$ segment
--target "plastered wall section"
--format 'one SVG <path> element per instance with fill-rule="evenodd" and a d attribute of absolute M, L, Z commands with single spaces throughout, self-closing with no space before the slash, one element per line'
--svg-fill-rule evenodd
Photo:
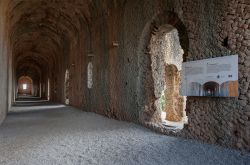
<path fill-rule="evenodd" d="M 6 116 L 8 105 L 7 107 L 8 102 L 7 104 L 8 92 L 7 94 L 8 88 L 7 84 L 8 76 L 8 71 L 7 66 L 8 62 L 7 53 L 6 34 L 5 27 L 6 26 L 5 21 L 5 11 L 4 9 L 5 5 L 5 1 L 0 1 L 0 93 L 1 91 L 0 98 L 0 124 L 2 123 Z"/>

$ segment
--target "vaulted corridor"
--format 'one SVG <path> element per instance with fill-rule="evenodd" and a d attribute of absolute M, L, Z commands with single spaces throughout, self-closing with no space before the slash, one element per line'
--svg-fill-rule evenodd
<path fill-rule="evenodd" d="M 134 165 L 138 164 L 149 165 L 157 164 L 180 165 L 209 165 L 213 164 L 224 165 L 247 165 L 250 161 L 249 155 L 216 146 L 204 144 L 195 141 L 161 135 L 135 124 L 106 118 L 97 114 L 88 112 L 82 112 L 79 110 L 68 106 L 47 102 L 41 103 L 39 100 L 30 102 L 26 100 L 13 107 L 10 112 L 5 121 L 0 128 L 0 164 L 9 165 L 17 164 L 30 165 L 53 164 L 53 165 L 66 164 L 99 164 L 106 165 L 115 164 Z"/>
<path fill-rule="evenodd" d="M 45 164 L 155 164 L 233 164 L 248 165 L 250 161 L 250 17 L 250 0 L 105 0 L 0 0 L 0 160 L 0 164 L 22 165 Z"/>

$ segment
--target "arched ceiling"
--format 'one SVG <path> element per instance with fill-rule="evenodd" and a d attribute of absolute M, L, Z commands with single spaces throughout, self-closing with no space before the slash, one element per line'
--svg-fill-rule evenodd
<path fill-rule="evenodd" d="M 41 64 L 39 63 L 33 59 L 29 57 L 25 58 L 23 58 L 20 62 L 18 66 L 17 64 L 16 71 L 16 77 L 17 79 L 22 76 L 28 76 L 32 78 L 34 80 L 35 80 L 39 81 L 41 78 L 41 72 L 47 69 L 42 67 L 44 66 L 39 65 Z"/>
<path fill-rule="evenodd" d="M 94 5 L 91 0 L 18 0 L 10 0 L 8 7 L 9 7 L 7 16 L 8 20 L 9 35 L 10 39 L 10 44 L 13 54 L 13 62 L 15 69 L 19 76 L 27 72 L 27 69 L 40 70 L 39 72 L 45 72 L 45 69 L 50 69 L 53 67 L 58 68 L 62 60 L 68 56 L 69 50 L 65 45 L 69 45 L 77 41 L 75 41 L 79 36 L 80 31 L 84 28 L 87 29 L 91 20 L 91 13 L 94 9 Z M 34 74 L 38 72 L 35 70 Z"/>
<path fill-rule="evenodd" d="M 5 0 L 8 1 L 7 20 L 10 48 L 12 51 L 13 68 L 18 76 L 27 73 L 27 69 L 33 69 L 32 74 L 37 74 L 39 69 L 40 76 L 42 73 L 55 72 L 51 75 L 56 75 L 65 63 L 69 58 L 72 46 L 79 42 L 82 32 L 91 33 L 91 28 L 92 24 L 95 20 L 108 14 L 109 7 L 113 8 L 114 6 L 124 4 L 124 0 Z M 91 35 L 86 37 L 91 39 Z M 89 45 L 91 41 L 87 41 Z"/>

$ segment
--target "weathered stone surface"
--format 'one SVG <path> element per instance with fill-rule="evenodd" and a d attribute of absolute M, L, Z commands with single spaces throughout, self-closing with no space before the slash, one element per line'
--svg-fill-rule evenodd
<path fill-rule="evenodd" d="M 239 80 L 240 98 L 214 98 L 188 97 L 186 111 L 189 121 L 182 131 L 168 134 L 201 140 L 210 143 L 215 143 L 229 147 L 234 147 L 250 151 L 249 134 L 243 134 L 250 129 L 249 118 L 245 117 L 249 109 L 250 101 L 249 88 L 250 54 L 249 29 L 250 25 L 249 10 L 250 1 L 216 0 L 207 1 L 203 0 L 158 0 L 154 1 L 142 0 L 111 0 L 97 1 L 85 0 L 63 1 L 50 0 L 46 1 L 40 0 L 35 1 L 23 0 L 18 1 L 12 0 L 1 0 L 0 5 L 0 88 L 4 94 L 0 96 L 0 122 L 5 117 L 8 101 L 9 105 L 14 100 L 16 81 L 20 75 L 26 74 L 37 80 L 36 84 L 40 86 L 39 81 L 41 82 L 41 96 L 46 99 L 49 95 L 51 100 L 64 103 L 67 97 L 71 105 L 117 119 L 139 122 L 145 125 L 149 122 L 160 122 L 160 116 L 154 102 L 159 98 L 155 91 L 150 44 L 152 37 L 156 35 L 163 26 L 170 25 L 178 31 L 180 44 L 184 52 L 183 60 L 187 61 L 234 54 L 239 54 Z M 87 89 L 87 66 L 90 61 L 93 65 L 93 85 L 91 89 Z M 65 73 L 68 68 L 69 78 L 65 84 Z M 153 129 L 164 132 L 165 130 L 154 125 Z"/>
<path fill-rule="evenodd" d="M 181 121 L 184 116 L 183 111 L 184 106 L 183 104 L 184 100 L 182 96 L 181 97 L 179 93 L 180 81 L 180 74 L 176 66 L 172 65 L 167 65 L 165 69 L 166 77 L 166 82 L 167 88 L 165 92 L 166 102 L 165 110 L 166 114 L 166 120 L 179 122 L 180 121 Z"/>

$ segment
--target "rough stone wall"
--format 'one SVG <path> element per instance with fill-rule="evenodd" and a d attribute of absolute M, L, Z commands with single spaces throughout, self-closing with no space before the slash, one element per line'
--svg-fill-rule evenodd
<path fill-rule="evenodd" d="M 250 151 L 250 116 L 249 99 L 248 95 L 249 91 L 249 55 L 250 57 L 249 49 L 250 39 L 249 41 L 250 11 L 250 0 L 241 0 L 207 1 L 198 1 L 193 0 L 184 3 L 183 13 L 185 13 L 184 20 L 189 33 L 190 49 L 188 60 L 195 60 L 219 56 L 223 56 L 231 54 L 239 54 L 239 77 L 240 93 L 239 98 L 210 98 L 188 97 L 187 110 L 189 119 L 189 123 L 184 132 L 185 136 L 205 141 L 211 143 L 217 143 L 226 146 L 235 147 Z M 228 37 L 228 45 L 225 43 Z"/>
<path fill-rule="evenodd" d="M 133 37 L 129 38 L 130 42 L 134 40 L 137 41 L 133 45 L 133 47 L 136 43 L 136 52 L 129 47 L 126 47 L 127 51 L 132 52 L 137 57 L 138 69 L 139 72 L 137 76 L 137 89 L 136 87 L 137 95 L 137 101 L 139 113 L 139 120 L 142 122 L 155 122 L 159 121 L 160 117 L 159 111 L 157 111 L 157 107 L 155 105 L 155 101 L 158 97 L 154 93 L 154 86 L 151 84 L 154 84 L 152 72 L 151 50 L 149 45 L 151 40 L 152 36 L 156 34 L 162 26 L 166 25 L 169 21 L 176 25 L 177 31 L 183 26 L 179 20 L 175 19 L 176 15 L 171 13 L 173 5 L 174 4 L 166 2 L 159 3 L 159 1 L 155 2 L 151 1 L 141 1 L 136 3 L 127 3 L 127 10 L 136 16 L 127 15 L 123 18 L 130 18 L 129 21 L 131 23 L 126 25 L 126 29 L 131 29 L 129 32 L 133 31 L 134 39 Z M 137 4 L 139 4 L 144 7 L 138 10 Z M 167 10 L 167 12 L 163 14 L 162 11 L 164 11 Z M 137 13 L 132 13 L 134 9 Z M 181 33 L 179 34 L 182 36 L 184 35 Z M 149 11 L 146 14 L 145 11 Z M 138 18 L 136 17 L 138 14 Z M 125 36 L 129 36 L 129 34 Z M 181 37 L 185 39 L 185 37 Z"/>
<path fill-rule="evenodd" d="M 143 1 L 138 0 L 134 1 L 127 1 L 123 18 L 124 26 L 123 42 L 125 43 L 123 47 L 124 54 L 130 58 L 131 62 L 130 67 L 123 68 L 129 70 L 128 74 L 130 82 L 132 89 L 136 94 L 136 99 L 133 101 L 138 105 L 135 112 L 140 122 L 152 120 L 158 121 L 160 114 L 155 105 L 156 96 L 154 94 L 152 69 L 152 64 L 151 59 L 149 55 L 149 45 L 144 44 L 145 39 L 149 44 L 151 38 L 146 34 L 149 30 L 152 17 L 154 16 L 156 12 L 157 4 L 153 1 Z M 158 117 L 151 117 L 156 116 Z"/>
<path fill-rule="evenodd" d="M 183 112 L 184 108 L 184 100 L 183 96 L 180 96 L 180 85 L 181 77 L 180 72 L 175 65 L 167 65 L 165 69 L 166 75 L 165 77 L 166 81 L 166 85 L 167 89 L 163 92 L 165 92 L 166 103 L 165 108 L 166 116 L 166 120 L 180 122 L 184 116 Z"/>
<path fill-rule="evenodd" d="M 157 110 L 160 114 L 162 110 L 161 103 L 161 97 L 163 91 L 168 90 L 168 86 L 166 85 L 166 81 L 165 76 L 167 73 L 165 70 L 166 65 L 165 60 L 166 53 L 163 48 L 165 46 L 166 46 L 165 34 L 159 33 L 155 34 L 157 35 L 152 36 L 152 37 L 150 41 L 150 51 L 152 64 L 151 64 L 153 80 L 154 84 L 154 95 L 156 99 L 155 102 L 156 112 Z"/>
<path fill-rule="evenodd" d="M 165 63 L 170 64 L 172 64 L 176 66 L 179 71 L 182 69 L 183 55 L 183 50 L 180 45 L 179 37 L 178 32 L 176 29 L 174 29 L 172 30 L 166 34 L 165 41 L 161 46 L 163 50 L 165 53 Z"/>
<path fill-rule="evenodd" d="M 155 33 L 150 40 L 150 49 L 151 61 L 152 72 L 154 84 L 154 94 L 156 98 L 155 104 L 156 110 L 160 113 L 163 111 L 167 112 L 167 120 L 176 121 L 181 121 L 183 114 L 184 108 L 183 110 L 184 101 L 183 97 L 181 97 L 179 93 L 180 79 L 179 71 L 182 69 L 183 55 L 183 50 L 180 45 L 179 37 L 178 32 L 173 26 L 169 25 L 164 25 Z M 161 103 L 161 96 L 164 91 L 165 97 L 166 109 L 162 110 Z M 174 71 L 175 67 L 178 70 Z"/>
<path fill-rule="evenodd" d="M 105 115 L 119 119 L 138 121 L 145 123 L 146 121 L 155 122 L 159 121 L 159 115 L 154 104 L 156 97 L 154 93 L 149 43 L 152 34 L 161 26 L 167 24 L 174 25 L 180 35 L 180 40 L 184 53 L 184 60 L 188 61 L 232 54 L 241 52 L 223 46 L 224 37 L 221 37 L 223 31 L 231 31 L 228 27 L 222 27 L 222 25 L 227 23 L 225 16 L 226 12 L 231 10 L 229 4 L 233 4 L 237 1 L 197 1 L 199 0 L 186 1 L 162 1 L 137 0 L 133 1 L 127 1 L 124 7 L 112 5 L 110 0 L 105 7 L 99 4 L 104 13 L 97 13 L 102 15 L 94 21 L 92 38 L 95 55 L 93 59 L 93 89 L 89 90 L 88 98 L 90 102 L 86 108 Z M 175 135 L 197 139 L 211 143 L 215 143 L 227 146 L 249 150 L 249 121 L 247 105 L 248 101 L 247 93 L 248 89 L 248 83 L 246 66 L 246 60 L 242 60 L 242 55 L 240 55 L 240 59 L 245 65 L 240 65 L 240 75 L 245 75 L 240 77 L 240 88 L 245 90 L 245 94 L 241 93 L 240 98 L 212 98 L 190 97 L 188 99 L 186 111 L 189 119 L 189 124 L 180 132 Z M 176 13 L 180 20 L 172 19 L 170 15 L 166 15 L 170 13 L 160 14 L 164 11 L 168 11 Z M 245 14 L 247 9 L 237 9 L 233 18 L 238 17 L 237 10 L 244 10 L 240 14 Z M 238 5 L 231 5 L 231 8 L 238 8 L 244 4 L 237 2 Z M 112 41 L 119 42 L 119 47 L 112 47 Z M 247 19 L 244 15 L 245 22 L 244 27 L 249 24 Z M 244 46 L 246 57 L 247 57 L 248 46 Z M 246 38 L 243 45 L 247 45 L 248 42 Z M 230 46 L 232 37 L 228 37 Z M 187 42 L 185 31 L 189 37 Z M 241 33 L 248 33 L 244 29 Z M 233 33 L 232 36 L 238 36 Z"/>
<path fill-rule="evenodd" d="M 156 3 L 151 4 L 147 1 L 143 1 L 131 3 L 127 2 L 127 9 L 131 11 L 125 14 L 124 21 L 129 23 L 124 26 L 126 28 L 124 38 L 125 42 L 130 41 L 124 46 L 128 54 L 137 54 L 138 60 L 139 80 L 137 80 L 137 100 L 139 111 L 139 117 L 142 113 L 140 120 L 144 122 L 157 118 L 156 109 L 152 103 L 155 99 L 152 86 L 152 77 L 145 75 L 152 75 L 150 66 L 151 62 L 149 58 L 150 52 L 148 45 L 150 38 L 148 32 L 152 33 L 158 29 L 165 18 L 157 18 L 154 20 L 153 16 L 157 15 L 161 11 L 166 10 L 175 11 L 185 26 L 189 37 L 186 47 L 182 45 L 184 49 L 184 60 L 188 61 L 233 54 L 237 53 L 240 57 L 239 79 L 240 87 L 240 94 L 239 98 L 216 98 L 188 97 L 187 107 L 186 109 L 189 120 L 189 124 L 180 132 L 175 135 L 198 139 L 210 143 L 215 143 L 226 146 L 239 148 L 245 150 L 249 150 L 249 115 L 248 94 L 249 90 L 248 85 L 248 72 L 249 40 L 248 36 L 249 32 L 249 1 L 202 1 L 194 0 L 192 1 L 161 1 L 161 8 L 154 8 Z M 175 24 L 181 36 L 180 39 L 181 44 L 185 41 L 181 29 L 178 23 L 176 24 L 170 19 L 164 23 Z M 225 44 L 225 37 L 228 37 L 228 48 Z M 145 14 L 147 10 L 149 15 Z"/>

